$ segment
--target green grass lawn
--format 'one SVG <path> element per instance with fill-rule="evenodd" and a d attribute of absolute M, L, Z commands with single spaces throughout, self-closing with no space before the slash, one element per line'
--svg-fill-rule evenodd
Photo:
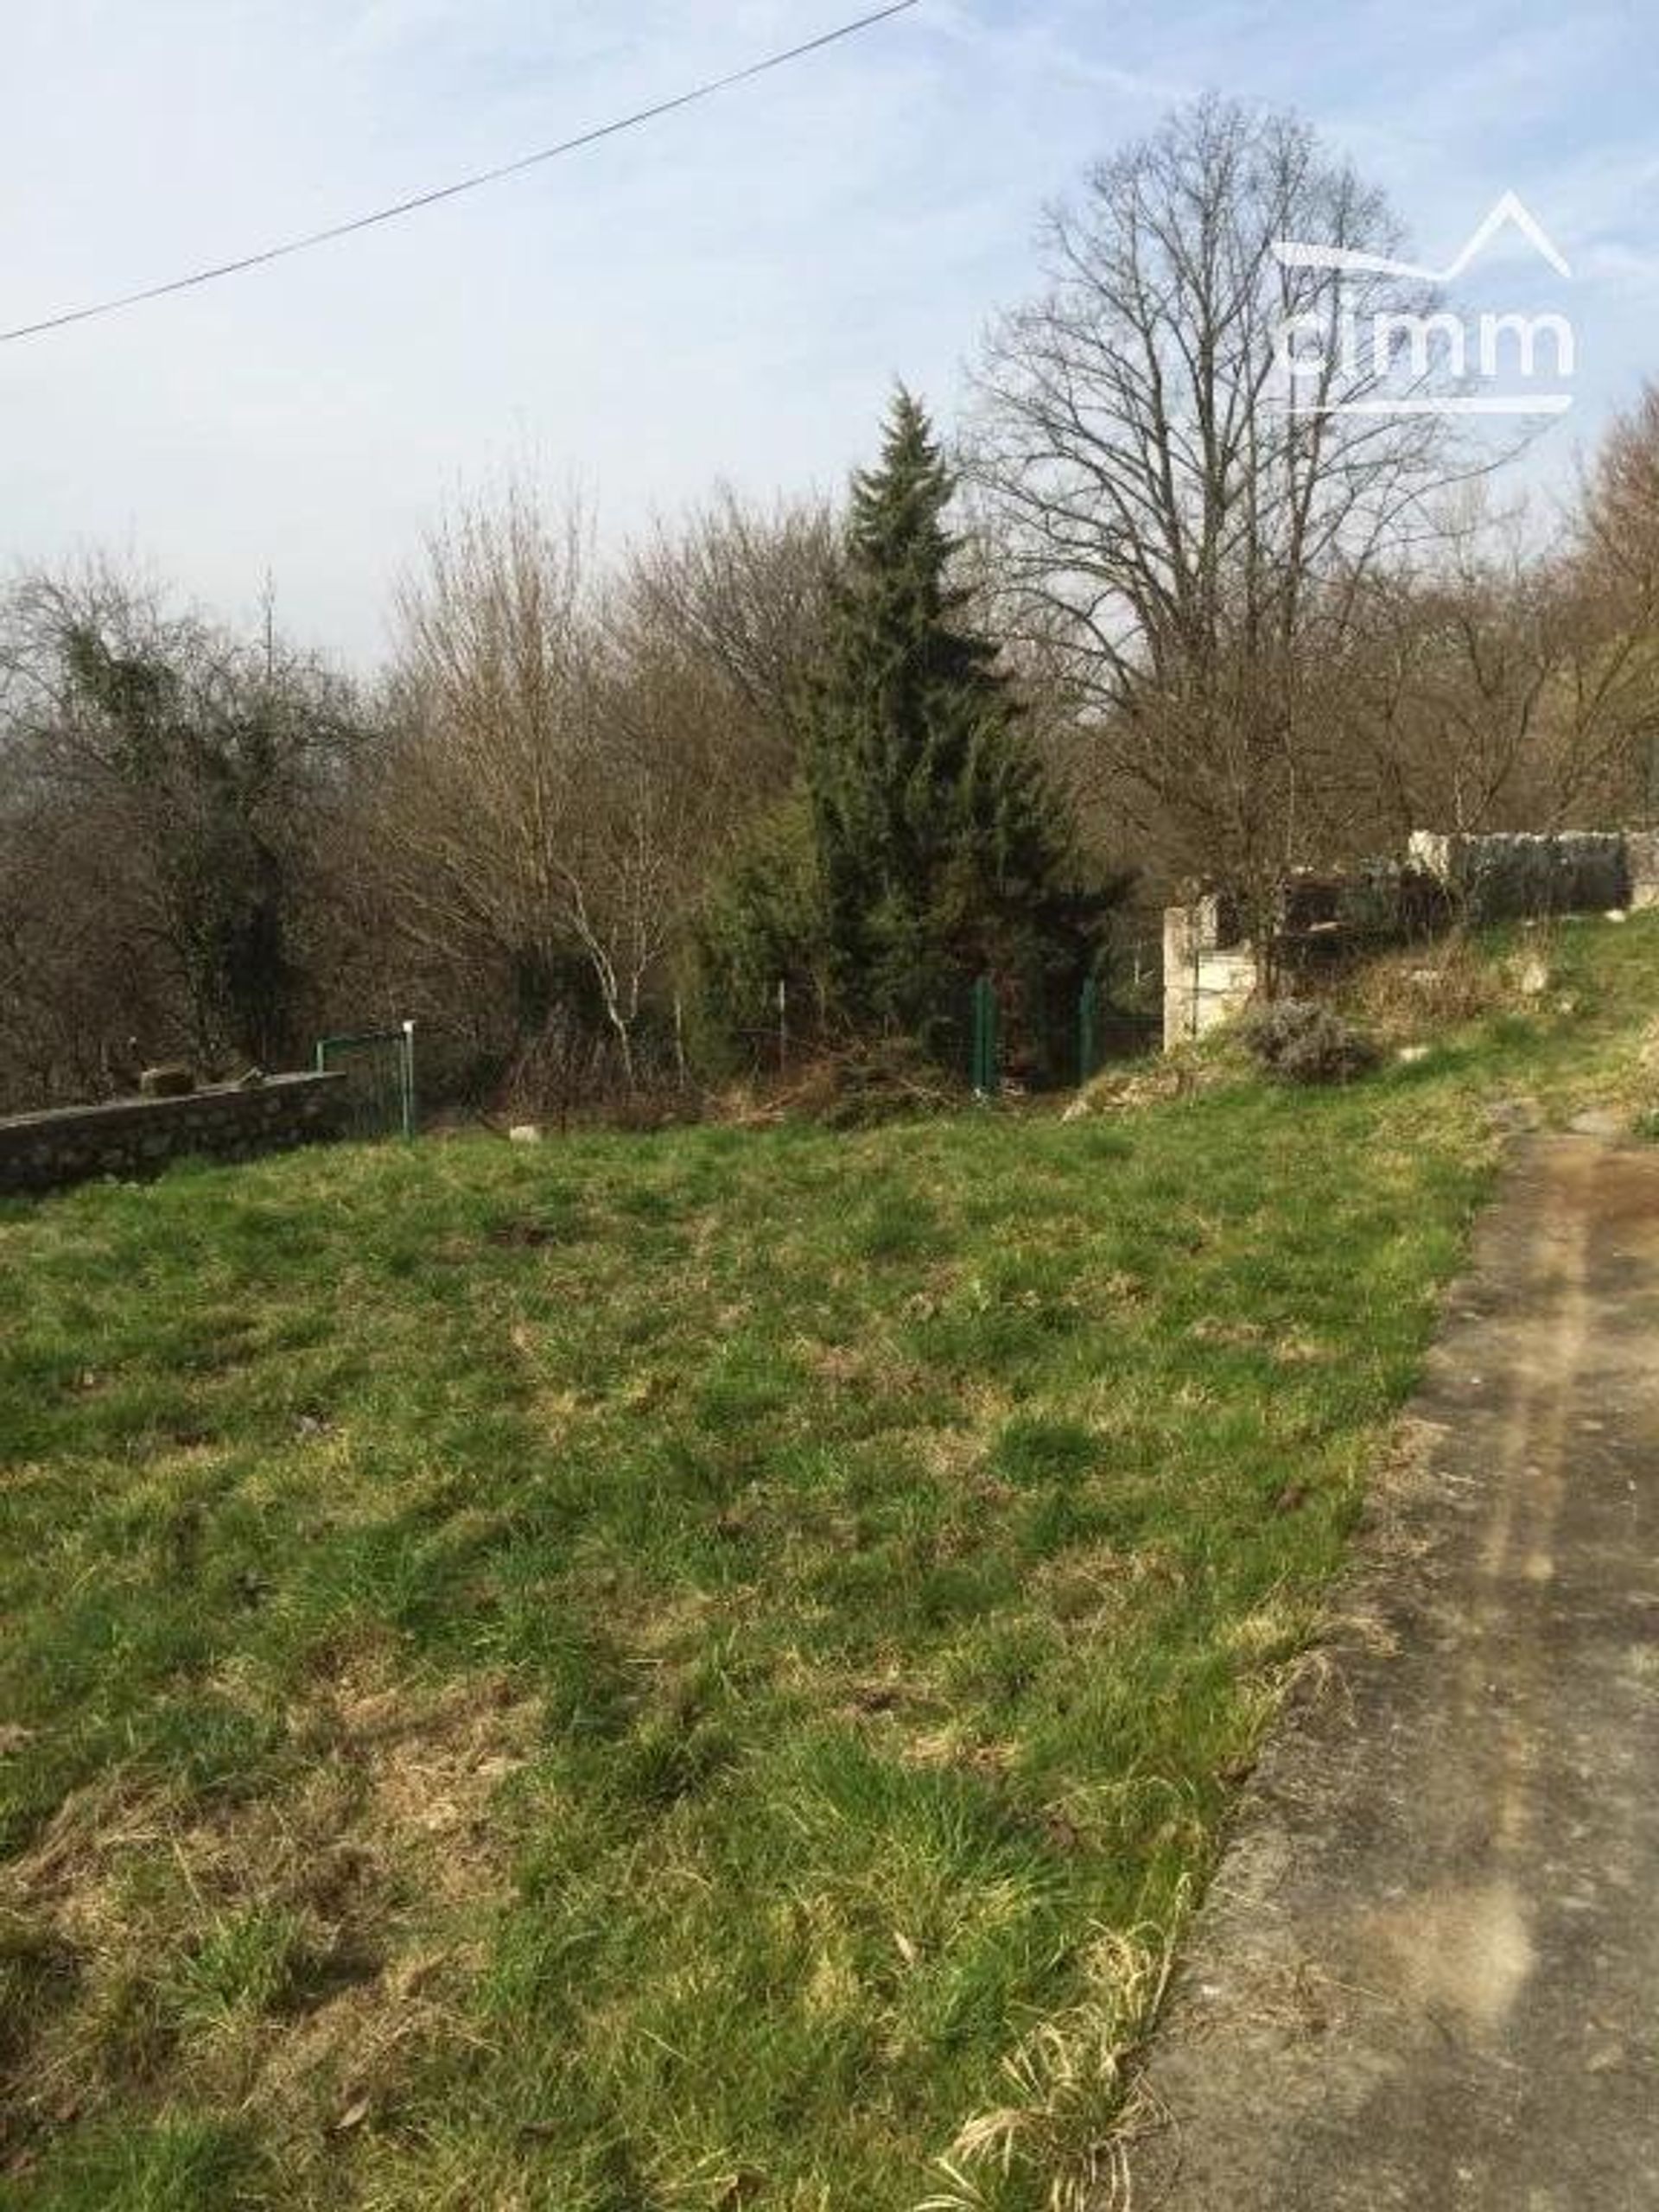
<path fill-rule="evenodd" d="M 1658 998 L 1659 927 L 1563 929 L 1553 954 L 1574 1011 L 1497 1017 L 1416 1065 L 1328 1096 L 1236 1085 L 1109 1122 L 981 1115 L 853 1136 L 715 1130 L 513 1147 L 480 1139 L 315 1154 L 0 1208 L 0 2196 L 16 2207 L 473 2212 L 905 2212 L 926 2197 L 1025 2209 L 1082 2173 L 1112 2113 L 1115 2059 L 1294 1659 L 1306 1649 L 1494 1160 L 1485 1103 L 1523 1089 L 1553 1103 L 1631 1077 L 1637 1032 Z"/>

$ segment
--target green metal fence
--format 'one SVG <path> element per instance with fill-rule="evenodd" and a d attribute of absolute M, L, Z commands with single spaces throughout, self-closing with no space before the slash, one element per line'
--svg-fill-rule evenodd
<path fill-rule="evenodd" d="M 315 1055 L 317 1071 L 344 1076 L 342 1133 L 362 1141 L 415 1135 L 416 1120 L 414 1023 L 407 1020 L 397 1030 L 328 1037 L 319 1041 Z"/>
<path fill-rule="evenodd" d="M 1114 1008 L 1098 976 L 1085 977 L 1074 999 L 1058 997 L 1045 1011 L 1049 1027 L 1039 1057 L 1039 1086 L 1049 1090 L 1087 1083 L 1111 1060 L 1136 1056 L 1155 1046 L 1160 1030 L 1156 1018 Z M 1008 1069 L 1005 1043 L 1012 1023 L 992 977 L 978 977 L 969 994 L 966 1029 L 966 1071 L 973 1090 L 982 1099 L 995 1099 L 1008 1089 L 1023 1090 L 1033 1078 L 1025 1068 Z"/>

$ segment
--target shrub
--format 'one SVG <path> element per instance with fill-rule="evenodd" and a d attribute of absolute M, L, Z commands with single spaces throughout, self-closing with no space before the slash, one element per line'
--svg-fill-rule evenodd
<path fill-rule="evenodd" d="M 943 1075 L 934 1060 L 915 1041 L 894 1035 L 852 1041 L 838 1051 L 825 1052 L 799 1074 L 776 1101 L 785 1118 L 810 1121 L 830 1128 L 852 1129 L 957 1110 L 966 1103 L 966 1090 Z"/>
<path fill-rule="evenodd" d="M 1415 947 L 1367 963 L 1352 978 L 1343 995 L 1364 1026 L 1389 1042 L 1417 1039 L 1485 1016 L 1504 1003 L 1512 988 L 1502 967 L 1485 956 L 1478 944 L 1458 935 L 1431 947 Z"/>
<path fill-rule="evenodd" d="M 791 1039 L 795 1044 L 817 1042 L 825 995 L 823 900 L 810 814 L 799 794 L 759 816 L 744 829 L 727 863 L 706 893 L 695 930 L 696 987 L 692 995 L 693 1055 L 699 1065 L 716 1076 L 738 1074 L 776 1058 L 780 1039 L 779 985 L 783 985 Z"/>
<path fill-rule="evenodd" d="M 1268 1071 L 1286 1081 L 1306 1084 L 1342 1083 L 1369 1071 L 1376 1065 L 1380 1056 L 1376 1044 L 1325 1003 L 1317 1001 L 1284 1000 L 1274 1001 L 1247 1014 L 1241 1027 L 1242 1041 L 1255 1059 Z"/>

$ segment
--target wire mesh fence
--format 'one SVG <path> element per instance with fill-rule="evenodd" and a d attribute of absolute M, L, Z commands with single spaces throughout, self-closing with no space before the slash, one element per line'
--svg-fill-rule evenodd
<path fill-rule="evenodd" d="M 398 1029 L 329 1037 L 319 1041 L 315 1053 L 317 1071 L 342 1077 L 341 1133 L 361 1141 L 413 1135 L 417 1126 L 413 1022 L 404 1022 Z"/>
<path fill-rule="evenodd" d="M 792 1004 L 780 986 L 768 1024 L 752 1023 L 739 1031 L 757 1076 L 787 1080 L 851 1050 L 894 1048 L 912 1051 L 946 1079 L 961 1084 L 980 1098 L 1065 1090 L 1088 1082 L 1108 1065 L 1155 1049 L 1162 1034 L 1160 1013 L 1122 1003 L 1105 980 L 1091 976 L 1037 991 L 982 974 L 950 990 L 913 1027 L 886 1030 L 877 1038 L 842 1035 L 812 1017 L 814 1009 Z"/>

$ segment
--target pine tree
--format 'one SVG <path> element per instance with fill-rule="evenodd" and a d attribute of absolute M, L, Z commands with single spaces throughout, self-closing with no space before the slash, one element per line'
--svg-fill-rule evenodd
<path fill-rule="evenodd" d="M 1020 709 L 997 666 L 997 647 L 963 621 L 967 596 L 949 580 L 957 546 L 944 519 L 956 486 L 922 405 L 902 388 L 894 399 L 878 467 L 855 478 L 846 563 L 824 666 L 809 709 L 808 785 L 828 933 L 829 978 L 841 1014 L 855 1026 L 891 1025 L 920 1036 L 956 1012 L 971 976 L 988 969 L 1033 970 L 1076 948 L 1075 900 L 1067 892 L 1071 825 L 1022 734 Z"/>

